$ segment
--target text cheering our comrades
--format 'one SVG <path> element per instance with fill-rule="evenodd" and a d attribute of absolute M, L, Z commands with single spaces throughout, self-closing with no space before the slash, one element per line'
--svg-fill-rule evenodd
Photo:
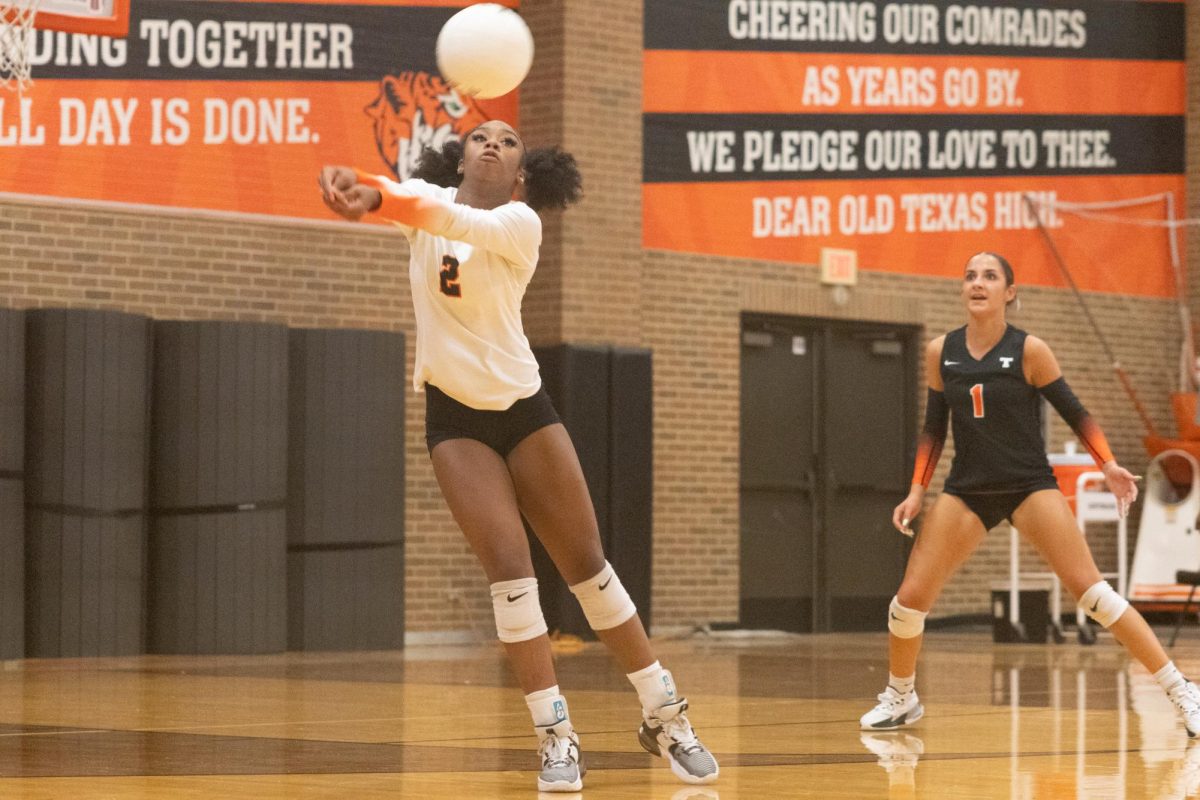
<path fill-rule="evenodd" d="M 1079 9 L 1038 9 L 988 6 L 888 3 L 881 7 L 871 2 L 834 2 L 815 0 L 735 0 L 728 4 L 728 31 L 733 39 L 753 39 L 782 41 L 871 42 L 918 44 L 940 44 L 1035 46 L 1060 48 L 1081 47 L 1086 43 L 1086 12 Z"/>

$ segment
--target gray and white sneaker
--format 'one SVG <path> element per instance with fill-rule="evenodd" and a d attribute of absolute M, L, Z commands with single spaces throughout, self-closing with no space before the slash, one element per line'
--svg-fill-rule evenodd
<path fill-rule="evenodd" d="M 562 720 L 552 726 L 536 728 L 539 739 L 538 753 L 541 758 L 541 772 L 538 779 L 538 791 L 543 792 L 576 792 L 582 789 L 582 779 L 587 770 L 581 754 L 578 737 L 572 728 L 569 720 Z"/>
<path fill-rule="evenodd" d="M 646 751 L 667 761 L 673 773 L 684 782 L 692 784 L 707 784 L 716 780 L 720 769 L 714 757 L 698 739 L 686 716 L 687 702 L 684 697 L 677 701 L 661 707 L 651 714 L 644 714 L 643 722 L 638 731 L 639 742 Z"/>
<path fill-rule="evenodd" d="M 901 694 L 889 684 L 884 692 L 878 695 L 879 703 L 860 718 L 860 730 L 889 730 L 912 724 L 922 718 L 924 710 L 919 701 L 915 690 Z"/>
<path fill-rule="evenodd" d="M 1200 735 L 1200 691 L 1195 684 L 1189 680 L 1168 692 L 1168 697 L 1180 712 L 1183 717 L 1189 738 Z"/>

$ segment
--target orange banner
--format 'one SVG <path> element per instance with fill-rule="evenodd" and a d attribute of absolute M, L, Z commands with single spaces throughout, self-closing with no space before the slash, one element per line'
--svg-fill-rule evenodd
<path fill-rule="evenodd" d="M 1167 228 L 1116 224 L 1106 217 L 1082 216 L 1052 207 L 1056 203 L 1083 203 L 1172 193 L 1181 198 L 1185 179 L 1178 175 L 957 179 L 645 184 L 643 190 L 645 248 L 811 264 L 818 264 L 821 247 L 854 249 L 863 269 L 941 277 L 958 277 L 966 257 L 982 250 L 1002 252 L 1016 267 L 1018 283 L 1053 286 L 1066 286 L 1022 197 L 1028 193 L 1040 208 L 1041 218 L 1083 290 L 1165 297 L 1175 296 Z M 1165 200 L 1128 210 L 1104 212 L 1128 222 L 1165 220 Z"/>
<path fill-rule="evenodd" d="M 1078 61 L 1053 59 L 939 56 L 913 56 L 899 59 L 891 55 L 769 52 L 702 52 L 669 50 L 645 52 L 643 67 L 644 112 L 653 113 L 685 113 L 701 109 L 707 113 L 846 113 L 856 111 L 879 113 L 1070 114 L 1179 115 L 1185 112 L 1185 65 L 1178 61 L 1138 61 L 1090 60 L 1082 68 Z"/>
<path fill-rule="evenodd" d="M 315 0 L 264 3 L 255 0 L 179 3 L 168 0 L 141 0 L 133 4 L 129 38 L 115 39 L 40 32 L 34 40 L 34 85 L 22 95 L 0 91 L 0 192 L 6 192 L 297 217 L 332 218 L 317 196 L 316 175 L 323 164 L 347 164 L 399 179 L 411 177 L 423 148 L 437 146 L 494 117 L 519 125 L 517 92 L 482 102 L 458 93 L 437 74 L 433 45 L 442 24 L 468 0 L 376 0 L 351 6 Z"/>
<path fill-rule="evenodd" d="M 0 154 L 6 144 L 21 152 L 19 158 L 0 158 L 0 191 L 290 216 L 329 218 L 317 194 L 316 177 L 321 166 L 332 163 L 349 164 L 382 174 L 396 174 L 391 167 L 402 161 L 410 172 L 414 142 L 432 142 L 451 134 L 460 134 L 487 118 L 503 118 L 517 124 L 515 98 L 466 103 L 467 112 L 455 118 L 443 110 L 438 99 L 440 79 L 427 75 L 390 76 L 380 83 L 291 83 L 168 81 L 103 82 L 60 80 L 39 82 L 20 104 L 15 97 L 0 96 Z M 390 100 L 400 98 L 410 107 L 396 108 Z"/>

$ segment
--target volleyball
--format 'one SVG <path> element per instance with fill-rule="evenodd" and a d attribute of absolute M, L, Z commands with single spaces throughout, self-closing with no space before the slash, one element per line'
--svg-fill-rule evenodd
<path fill-rule="evenodd" d="M 527 75 L 532 63 L 534 47 L 532 35 L 526 23 L 515 11 L 494 3 L 483 3 L 466 7 L 452 16 L 443 26 L 437 38 L 435 50 L 438 68 L 443 77 L 460 92 L 479 99 L 498 97 L 515 89 Z"/>

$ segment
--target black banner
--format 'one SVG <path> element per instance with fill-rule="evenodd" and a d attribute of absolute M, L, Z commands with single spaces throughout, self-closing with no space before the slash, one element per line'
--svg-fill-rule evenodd
<path fill-rule="evenodd" d="M 140 0 L 132 4 L 128 38 L 112 39 L 38 31 L 32 58 L 35 77 L 49 79 L 194 80 L 219 81 L 373 81 L 402 65 L 406 68 L 437 73 L 433 47 L 427 46 L 457 8 L 297 3 L 175 2 L 168 0 Z M 426 45 L 406 52 L 404 42 Z"/>
<path fill-rule="evenodd" d="M 1177 116 L 1104 117 L 1081 115 L 914 115 L 648 114 L 644 116 L 644 182 L 649 183 L 992 176 L 1105 175 L 1177 174 L 1184 171 L 1185 121 Z"/>
<path fill-rule="evenodd" d="M 1185 59 L 1185 7 L 1183 3 L 1122 0 L 1052 3 L 1029 0 L 976 0 L 972 2 L 884 2 L 880 0 L 646 0 L 644 18 L 644 45 L 646 50 L 712 50 L 992 56 L 1111 59 L 1180 60 Z"/>

